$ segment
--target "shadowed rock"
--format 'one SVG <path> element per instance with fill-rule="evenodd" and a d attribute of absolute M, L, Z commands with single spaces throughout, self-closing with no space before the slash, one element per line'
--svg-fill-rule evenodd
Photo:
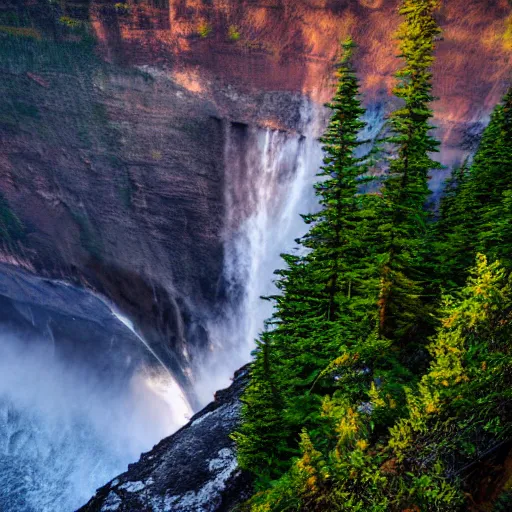
<path fill-rule="evenodd" d="M 249 497 L 252 489 L 250 476 L 237 467 L 234 442 L 228 437 L 240 423 L 240 396 L 248 382 L 248 368 L 244 367 L 235 374 L 233 384 L 227 389 L 217 392 L 215 400 L 198 413 L 182 429 L 162 441 L 149 452 L 142 455 L 138 462 L 130 465 L 127 471 L 98 490 L 96 494 L 79 512 L 102 512 L 106 511 L 129 512 L 212 512 L 229 511 Z"/>

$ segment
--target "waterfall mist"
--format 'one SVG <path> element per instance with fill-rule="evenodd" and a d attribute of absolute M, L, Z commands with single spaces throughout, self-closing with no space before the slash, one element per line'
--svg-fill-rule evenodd
<path fill-rule="evenodd" d="M 129 324 L 120 321 L 104 299 L 63 283 L 44 281 L 19 273 L 11 283 L 9 274 L 0 273 L 0 285 L 9 282 L 8 289 L 14 289 L 14 280 L 25 295 L 28 289 L 33 298 L 47 296 L 49 303 L 59 303 L 63 306 L 59 313 L 40 305 L 28 304 L 0 296 L 0 510 L 22 512 L 71 512 L 84 504 L 101 485 L 123 471 L 144 452 L 185 423 L 192 413 L 182 391 L 170 374 L 159 362 Z"/>

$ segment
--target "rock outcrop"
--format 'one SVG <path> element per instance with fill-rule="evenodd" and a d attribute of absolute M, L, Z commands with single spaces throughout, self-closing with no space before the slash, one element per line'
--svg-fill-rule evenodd
<path fill-rule="evenodd" d="M 171 436 L 163 440 L 150 451 L 142 455 L 138 462 L 130 465 L 127 471 L 98 490 L 96 494 L 79 512 L 104 512 L 108 511 L 127 512 L 227 512 L 249 497 L 251 492 L 251 478 L 237 467 L 234 443 L 229 437 L 239 424 L 240 412 L 240 396 L 247 383 L 249 370 L 245 367 L 236 372 L 232 386 L 216 393 L 215 400 L 192 418 L 188 424 Z"/>

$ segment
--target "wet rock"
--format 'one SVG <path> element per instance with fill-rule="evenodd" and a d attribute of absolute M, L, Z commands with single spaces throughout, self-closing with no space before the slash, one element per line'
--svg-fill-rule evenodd
<path fill-rule="evenodd" d="M 234 442 L 228 437 L 240 423 L 240 396 L 248 382 L 248 368 L 244 367 L 235 374 L 233 384 L 227 389 L 217 392 L 215 400 L 197 414 L 182 429 L 162 441 L 149 452 L 142 455 L 138 462 L 130 465 L 127 471 L 98 490 L 96 494 L 79 512 L 104 512 L 108 511 L 127 512 L 213 512 L 228 511 L 249 497 L 251 490 L 251 477 L 237 467 Z"/>

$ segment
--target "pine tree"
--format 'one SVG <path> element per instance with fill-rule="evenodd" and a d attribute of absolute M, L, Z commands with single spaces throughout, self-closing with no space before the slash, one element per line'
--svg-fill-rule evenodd
<path fill-rule="evenodd" d="M 397 339 L 405 337 L 415 329 L 420 319 L 426 317 L 423 298 L 424 282 L 427 277 L 424 272 L 424 260 L 427 252 L 428 214 L 425 208 L 425 203 L 428 196 L 428 175 L 431 170 L 441 167 L 429 155 L 437 150 L 439 143 L 430 135 L 432 112 L 432 76 L 431 69 L 436 38 L 440 31 L 434 15 L 439 5 L 438 0 L 404 0 L 399 10 L 404 19 L 398 33 L 401 55 L 406 64 L 397 72 L 398 83 L 393 93 L 403 101 L 403 106 L 392 113 L 389 122 L 392 134 L 388 141 L 395 148 L 396 158 L 390 159 L 389 172 L 383 189 L 384 205 L 383 218 L 388 220 L 379 227 L 387 245 L 387 253 L 382 262 L 381 289 L 379 300 L 379 319 L 381 335 Z"/>
<path fill-rule="evenodd" d="M 485 131 L 470 170 L 456 171 L 448 187 L 448 191 L 443 202 L 442 215 L 437 227 L 437 235 L 436 250 L 438 262 L 438 275 L 443 287 L 450 289 L 454 284 L 461 285 L 464 281 L 477 251 L 493 258 L 499 258 L 505 267 L 512 268 L 512 143 L 512 89 L 510 89 L 502 103 L 497 106 Z M 455 188 L 450 187 L 455 182 Z"/>
<path fill-rule="evenodd" d="M 510 216 L 509 195 L 512 189 L 512 87 L 505 96 L 502 104 L 497 106 L 485 131 L 471 170 L 467 186 L 467 193 L 470 197 L 469 206 L 476 221 L 474 225 L 478 231 L 476 250 L 494 258 L 499 256 L 503 265 L 512 267 L 512 240 L 510 236 L 509 225 L 512 220 Z"/>
<path fill-rule="evenodd" d="M 374 204 L 377 198 L 358 193 L 362 184 L 371 178 L 366 178 L 365 158 L 355 154 L 364 142 L 358 139 L 358 134 L 365 124 L 361 119 L 364 113 L 358 94 L 358 81 L 351 62 L 354 43 L 350 39 L 343 44 L 343 55 L 337 70 L 338 85 L 333 101 L 326 105 L 334 112 L 322 140 L 325 153 L 324 163 L 319 174 L 320 182 L 315 186 L 321 207 L 319 212 L 303 216 L 310 228 L 308 234 L 297 242 L 307 251 L 304 255 L 282 255 L 287 267 L 276 272 L 278 279 L 276 284 L 281 293 L 271 298 L 275 303 L 275 312 L 268 325 L 273 329 L 265 334 L 265 343 L 256 349 L 252 383 L 244 397 L 244 424 L 236 436 L 240 460 L 244 467 L 250 468 L 262 478 L 260 456 L 282 450 L 280 456 L 289 459 L 292 452 L 298 449 L 297 436 L 303 427 L 313 427 L 318 417 L 322 393 L 334 385 L 332 377 L 319 381 L 322 371 L 339 355 L 342 346 L 356 343 L 368 336 L 374 330 L 378 279 L 370 277 L 372 272 L 376 275 L 377 265 L 370 265 L 369 248 L 376 231 L 371 227 L 377 213 Z M 267 421 L 274 416 L 269 413 L 264 429 L 258 429 L 262 424 L 261 411 L 272 410 L 270 385 L 261 369 L 265 356 L 275 362 L 276 388 L 284 399 L 284 424 L 272 427 Z M 286 446 L 266 436 L 265 429 L 291 432 Z M 274 464 L 272 471 L 279 471 L 279 464 Z"/>
<path fill-rule="evenodd" d="M 509 276 L 498 262 L 488 263 L 486 256 L 478 254 L 476 264 L 471 270 L 466 285 L 453 296 L 445 297 L 441 324 L 429 348 L 432 355 L 430 367 L 419 383 L 417 391 L 408 391 L 408 414 L 392 428 L 388 447 L 392 449 L 395 473 L 399 474 L 407 490 L 402 507 L 418 506 L 423 510 L 457 511 L 468 510 L 462 499 L 464 490 L 467 496 L 482 494 L 482 490 L 466 486 L 461 490 L 460 477 L 465 476 L 465 468 L 473 468 L 492 447 L 497 447 L 512 435 L 512 389 L 512 358 L 509 347 L 512 333 L 512 296 Z M 482 487 L 492 485 L 491 480 L 480 477 Z M 488 503 L 474 510 L 493 510 Z M 494 500 L 499 495 L 493 490 Z"/>
<path fill-rule="evenodd" d="M 307 250 L 304 257 L 284 256 L 289 268 L 278 272 L 282 279 L 277 284 L 283 293 L 281 297 L 275 297 L 276 303 L 274 347 L 283 363 L 283 376 L 287 379 L 292 413 L 292 422 L 300 431 L 305 417 L 313 418 L 320 401 L 318 393 L 332 390 L 332 379 L 326 383 L 318 380 L 319 375 L 342 351 L 342 347 L 353 346 L 369 336 L 375 328 L 378 281 L 378 268 L 372 260 L 372 248 L 375 244 L 376 203 L 381 198 L 361 193 L 361 187 L 373 178 L 367 174 L 368 155 L 357 155 L 366 142 L 357 137 L 366 124 L 361 120 L 365 112 L 359 99 L 358 82 L 352 63 L 354 44 L 350 38 L 343 45 L 343 55 L 337 70 L 338 85 L 333 101 L 327 104 L 333 113 L 326 131 L 321 139 L 325 156 L 319 175 L 320 180 L 315 186 L 320 205 L 320 212 L 302 216 L 310 227 L 308 232 L 298 243 Z"/>
<path fill-rule="evenodd" d="M 287 466 L 283 466 L 280 456 L 282 452 L 286 453 L 287 429 L 282 413 L 283 402 L 277 386 L 276 366 L 272 360 L 269 345 L 270 335 L 267 331 L 261 335 L 257 349 L 257 356 L 251 367 L 250 374 L 251 381 L 242 398 L 243 405 L 242 416 L 246 419 L 238 431 L 232 436 L 237 444 L 239 466 L 258 475 L 260 479 L 260 485 L 265 485 L 272 478 L 280 475 Z"/>
<path fill-rule="evenodd" d="M 338 85 L 336 93 L 332 101 L 327 106 L 334 112 L 326 131 L 320 140 L 323 145 L 324 156 L 324 165 L 318 175 L 321 179 L 315 186 L 321 208 L 318 213 L 304 216 L 305 222 L 311 226 L 305 237 L 301 240 L 301 244 L 312 251 L 308 260 L 314 281 L 323 285 L 327 300 L 321 306 L 323 315 L 330 321 L 335 321 L 340 315 L 341 305 L 346 299 L 351 300 L 358 292 L 366 277 L 360 263 L 365 253 L 364 241 L 365 235 L 362 212 L 368 213 L 364 195 L 357 195 L 362 186 L 374 178 L 364 174 L 367 155 L 361 157 L 357 155 L 359 148 L 367 142 L 357 137 L 366 124 L 362 119 L 365 111 L 359 98 L 359 86 L 352 63 L 354 43 L 350 38 L 343 45 L 343 56 L 337 71 Z"/>
<path fill-rule="evenodd" d="M 467 160 L 462 165 L 454 169 L 445 184 L 444 194 L 440 204 L 440 216 L 434 227 L 434 236 L 433 247 L 434 251 L 432 264 L 434 268 L 434 287 L 442 289 L 446 292 L 464 285 L 466 275 L 464 269 L 470 268 L 475 254 L 465 246 L 467 241 L 466 222 L 467 212 L 461 199 L 461 191 L 465 188 L 469 175 L 469 164 Z"/>

